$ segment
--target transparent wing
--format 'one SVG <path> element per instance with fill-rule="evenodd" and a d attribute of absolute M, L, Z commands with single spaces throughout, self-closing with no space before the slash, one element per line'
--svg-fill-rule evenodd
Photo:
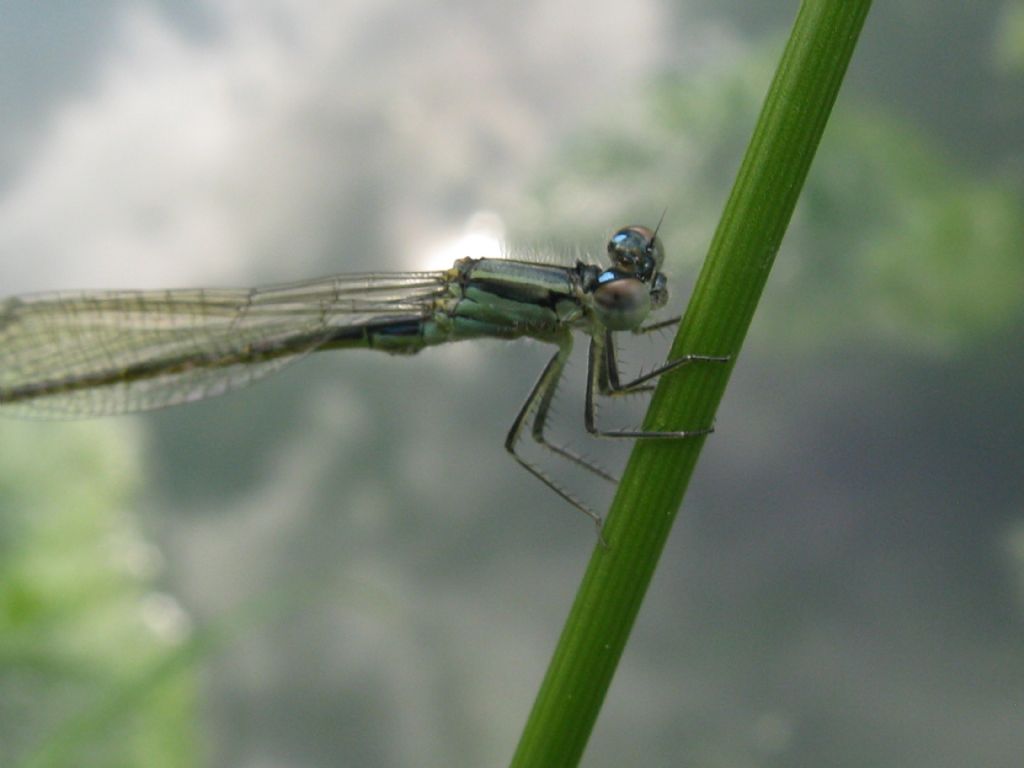
<path fill-rule="evenodd" d="M 425 318 L 447 294 L 447 274 L 438 272 L 343 276 L 255 289 L 88 292 L 33 295 L 0 300 L 0 413 L 46 418 L 76 418 L 147 410 L 210 397 L 247 384 L 298 359 L 338 336 L 338 331 L 385 319 L 407 320 Z"/>

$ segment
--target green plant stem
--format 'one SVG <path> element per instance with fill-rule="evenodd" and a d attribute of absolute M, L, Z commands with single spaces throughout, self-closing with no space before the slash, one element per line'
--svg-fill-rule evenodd
<path fill-rule="evenodd" d="M 698 364 L 662 378 L 654 394 L 644 426 L 652 430 L 691 428 L 711 424 L 828 118 L 868 10 L 871 0 L 805 0 L 802 4 L 670 355 L 694 353 L 732 356 L 730 365 Z M 513 767 L 569 768 L 578 764 L 703 445 L 703 439 L 637 441 L 603 530 L 608 548 L 596 547 L 513 759 Z"/>

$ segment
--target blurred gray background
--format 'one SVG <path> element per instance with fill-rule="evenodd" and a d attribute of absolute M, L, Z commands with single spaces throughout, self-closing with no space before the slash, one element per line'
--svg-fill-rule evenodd
<path fill-rule="evenodd" d="M 587 766 L 1020 766 L 1024 760 L 1024 213 L 1024 2 L 893 2 L 874 7 L 724 403 L 584 760 Z M 362 352 L 317 356 L 243 392 L 156 414 L 82 423 L 0 422 L 0 766 L 500 766 L 509 760 L 595 539 L 591 524 L 520 470 L 502 450 L 503 435 L 550 351 L 537 344 L 484 342 L 430 350 L 412 359 Z M 549 260 L 601 255 L 606 237 L 624 223 L 655 223 L 663 210 L 675 311 L 684 307 L 798 4 L 794 2 L 367 2 L 2 2 L 0 20 L 0 294 L 80 288 L 252 285 L 337 272 L 437 268 L 505 239 Z M 560 439 L 618 470 L 625 452 L 583 437 L 580 356 L 560 394 L 555 427 Z M 663 356 L 669 339 L 622 342 L 625 363 L 640 367 Z M 600 509 L 612 491 L 557 464 L 551 468 Z M 643 403 L 601 412 L 608 423 L 635 423 Z"/>

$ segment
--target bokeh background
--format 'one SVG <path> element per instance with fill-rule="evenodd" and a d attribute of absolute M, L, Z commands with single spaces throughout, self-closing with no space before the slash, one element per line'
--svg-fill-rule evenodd
<path fill-rule="evenodd" d="M 1024 1 L 891 0 L 874 7 L 698 471 L 584 760 L 587 766 L 1021 766 L 1024 748 Z M 501 766 L 509 759 L 594 541 L 593 526 L 513 465 L 501 447 L 506 428 L 550 351 L 534 343 L 481 343 L 434 349 L 408 360 L 367 352 L 319 356 L 232 396 L 154 414 L 78 423 L 0 421 L 0 766 Z M 694 280 L 797 6 L 797 2 L 394 2 L 390 0 L 46 3 L 4 0 L 0 12 L 0 294 L 71 288 L 249 285 L 345 271 L 435 268 L 492 247 L 497 236 L 554 259 L 596 254 L 615 227 L 661 216 L 677 310 Z M 584 439 L 579 358 L 561 394 L 555 427 L 560 439 L 617 468 L 623 451 Z M 622 357 L 636 366 L 659 358 L 668 340 L 623 341 Z M 554 470 L 600 508 L 611 490 L 557 465 Z M 606 409 L 604 419 L 631 424 L 641 411 Z"/>

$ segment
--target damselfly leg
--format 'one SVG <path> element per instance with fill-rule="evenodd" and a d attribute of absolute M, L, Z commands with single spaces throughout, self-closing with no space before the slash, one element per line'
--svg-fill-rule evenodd
<path fill-rule="evenodd" d="M 715 431 L 712 426 L 694 429 L 665 431 L 635 430 L 601 430 L 596 423 L 595 388 L 600 395 L 609 397 L 632 394 L 645 391 L 651 388 L 648 383 L 664 374 L 697 362 L 726 363 L 731 359 L 727 356 L 689 354 L 674 359 L 626 383 L 619 383 L 619 373 L 614 352 L 614 341 L 611 331 L 600 335 L 596 334 L 591 338 L 588 362 L 588 373 L 586 386 L 584 422 L 586 430 L 591 434 L 598 437 L 641 439 L 682 439 L 703 436 Z"/>
<path fill-rule="evenodd" d="M 616 483 L 618 478 L 572 450 L 550 442 L 545 434 L 551 404 L 572 350 L 572 337 L 568 334 L 558 341 L 558 349 L 549 361 L 520 409 L 506 437 L 505 448 L 519 464 L 564 500 L 584 513 L 594 522 L 600 536 L 603 518 L 557 482 L 545 471 L 519 453 L 517 448 L 527 421 L 532 415 L 531 436 L 542 447 L 607 481 Z M 713 428 L 665 432 L 636 430 L 601 430 L 596 427 L 596 408 L 594 391 L 603 396 L 616 396 L 644 392 L 652 387 L 647 383 L 666 373 L 696 362 L 729 362 L 726 356 L 688 355 L 671 361 L 626 383 L 621 383 L 613 346 L 613 332 L 606 331 L 592 337 L 589 352 L 584 422 L 588 433 L 599 437 L 680 439 L 701 436 L 712 432 Z M 638 331 L 645 332 L 679 322 L 675 319 Z"/>

